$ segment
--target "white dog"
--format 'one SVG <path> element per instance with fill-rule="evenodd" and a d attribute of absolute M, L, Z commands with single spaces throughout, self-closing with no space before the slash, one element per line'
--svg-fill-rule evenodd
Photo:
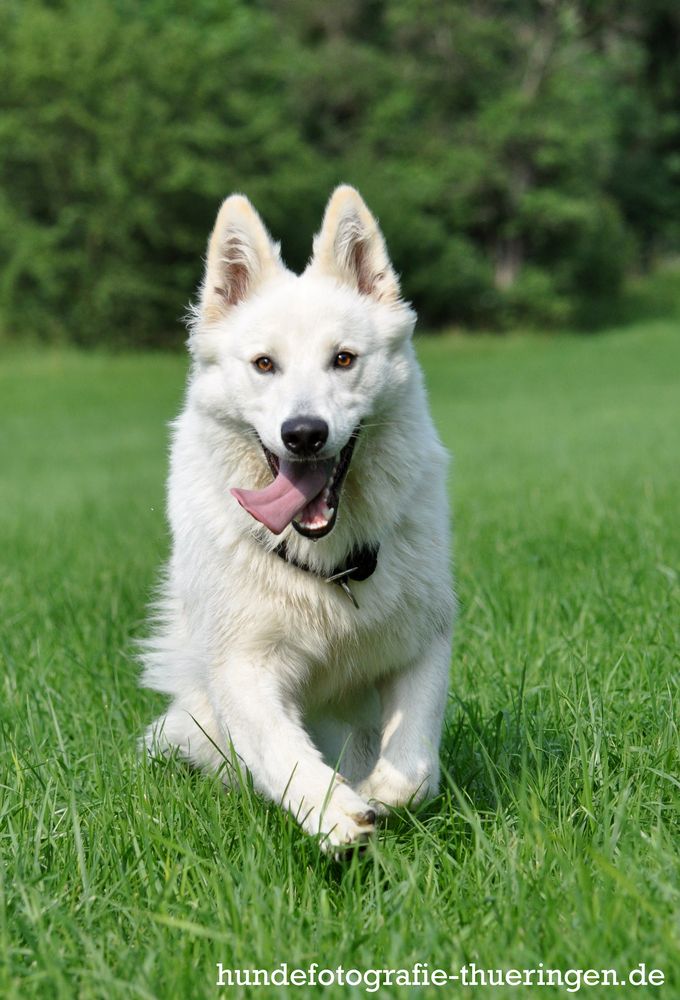
<path fill-rule="evenodd" d="M 378 225 L 356 190 L 343 185 L 331 196 L 309 267 L 299 277 L 286 269 L 258 214 L 244 196 L 234 195 L 223 202 L 209 243 L 206 269 L 189 341 L 193 361 L 184 408 L 174 426 L 168 501 L 173 547 L 154 633 L 144 653 L 146 685 L 173 697 L 167 712 L 148 729 L 147 746 L 166 752 L 174 748 L 194 765 L 221 770 L 227 783 L 242 763 L 260 792 L 285 807 L 332 852 L 364 841 L 373 829 L 377 812 L 435 795 L 439 780 L 438 752 L 447 693 L 454 603 L 449 571 L 449 522 L 445 484 L 445 456 L 429 416 L 423 382 L 411 341 L 415 315 L 403 300 Z"/>

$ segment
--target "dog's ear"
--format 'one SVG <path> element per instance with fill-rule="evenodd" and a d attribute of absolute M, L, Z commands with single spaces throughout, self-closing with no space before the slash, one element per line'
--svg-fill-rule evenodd
<path fill-rule="evenodd" d="M 260 217 L 248 199 L 241 194 L 233 194 L 222 203 L 209 241 L 205 273 L 201 290 L 199 308 L 201 318 L 208 321 L 216 321 L 228 313 L 231 308 L 248 297 L 256 287 L 269 277 L 283 270 L 278 244 L 273 242 Z"/>
<path fill-rule="evenodd" d="M 332 193 L 326 208 L 321 229 L 314 240 L 313 256 L 309 266 L 310 271 L 333 277 L 363 294 L 388 304 L 398 302 L 400 298 L 399 283 L 387 253 L 384 239 L 377 222 L 356 190 L 349 185 L 341 185 Z"/>

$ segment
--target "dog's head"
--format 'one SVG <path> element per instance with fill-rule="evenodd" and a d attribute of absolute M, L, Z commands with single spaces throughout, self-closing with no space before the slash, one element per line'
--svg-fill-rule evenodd
<path fill-rule="evenodd" d="M 399 285 L 376 221 L 355 189 L 341 185 L 330 198 L 309 266 L 297 277 L 283 266 L 279 252 L 249 200 L 234 194 L 222 204 L 209 244 L 204 280 L 195 313 L 189 345 L 196 361 L 196 378 L 205 382 L 202 398 L 217 418 L 234 422 L 258 440 L 278 486 L 263 491 L 235 490 L 238 501 L 277 534 L 291 519 L 298 532 L 315 538 L 328 533 L 334 525 L 342 486 L 357 438 L 379 423 L 411 371 L 409 342 L 415 320 L 414 312 L 401 300 Z"/>

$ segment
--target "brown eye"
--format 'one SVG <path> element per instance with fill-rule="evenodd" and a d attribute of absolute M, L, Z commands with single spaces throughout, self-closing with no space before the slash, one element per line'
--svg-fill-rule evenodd
<path fill-rule="evenodd" d="M 350 368 L 355 360 L 356 356 L 350 352 L 344 351 L 336 354 L 334 361 L 334 367 L 339 368 Z"/>
<path fill-rule="evenodd" d="M 260 372 L 266 373 L 270 373 L 274 371 L 274 364 L 271 358 L 266 356 L 262 356 L 254 359 L 253 363 Z"/>

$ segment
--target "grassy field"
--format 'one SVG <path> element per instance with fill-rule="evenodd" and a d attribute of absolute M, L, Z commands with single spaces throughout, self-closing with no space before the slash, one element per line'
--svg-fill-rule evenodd
<path fill-rule="evenodd" d="M 418 816 L 400 816 L 365 857 L 343 867 L 320 855 L 288 818 L 247 791 L 228 797 L 215 781 L 171 764 L 138 761 L 134 740 L 163 700 L 138 688 L 130 638 L 142 632 L 145 606 L 167 548 L 163 493 L 168 421 L 180 402 L 186 365 L 182 357 L 20 353 L 0 360 L 1 766 L 0 779 L 0 995 L 4 998 L 150 998 L 187 1000 L 246 993 L 216 988 L 216 962 L 235 968 L 290 966 L 409 968 L 420 962 L 454 971 L 468 961 L 482 968 L 616 969 L 622 976 L 641 963 L 665 971 L 667 986 L 618 989 L 618 996 L 680 996 L 680 795 L 678 747 L 678 628 L 680 605 L 680 331 L 676 322 L 658 320 L 589 338 L 447 338 L 420 341 L 438 427 L 455 457 L 451 474 L 456 520 L 457 589 L 461 600 L 444 755 L 448 783 L 440 800 Z M 489 995 L 485 989 L 425 989 L 421 995 Z M 564 990 L 496 989 L 497 994 L 552 996 Z M 366 996 L 361 986 L 330 989 L 327 996 Z M 386 986 L 381 996 L 406 995 Z"/>

